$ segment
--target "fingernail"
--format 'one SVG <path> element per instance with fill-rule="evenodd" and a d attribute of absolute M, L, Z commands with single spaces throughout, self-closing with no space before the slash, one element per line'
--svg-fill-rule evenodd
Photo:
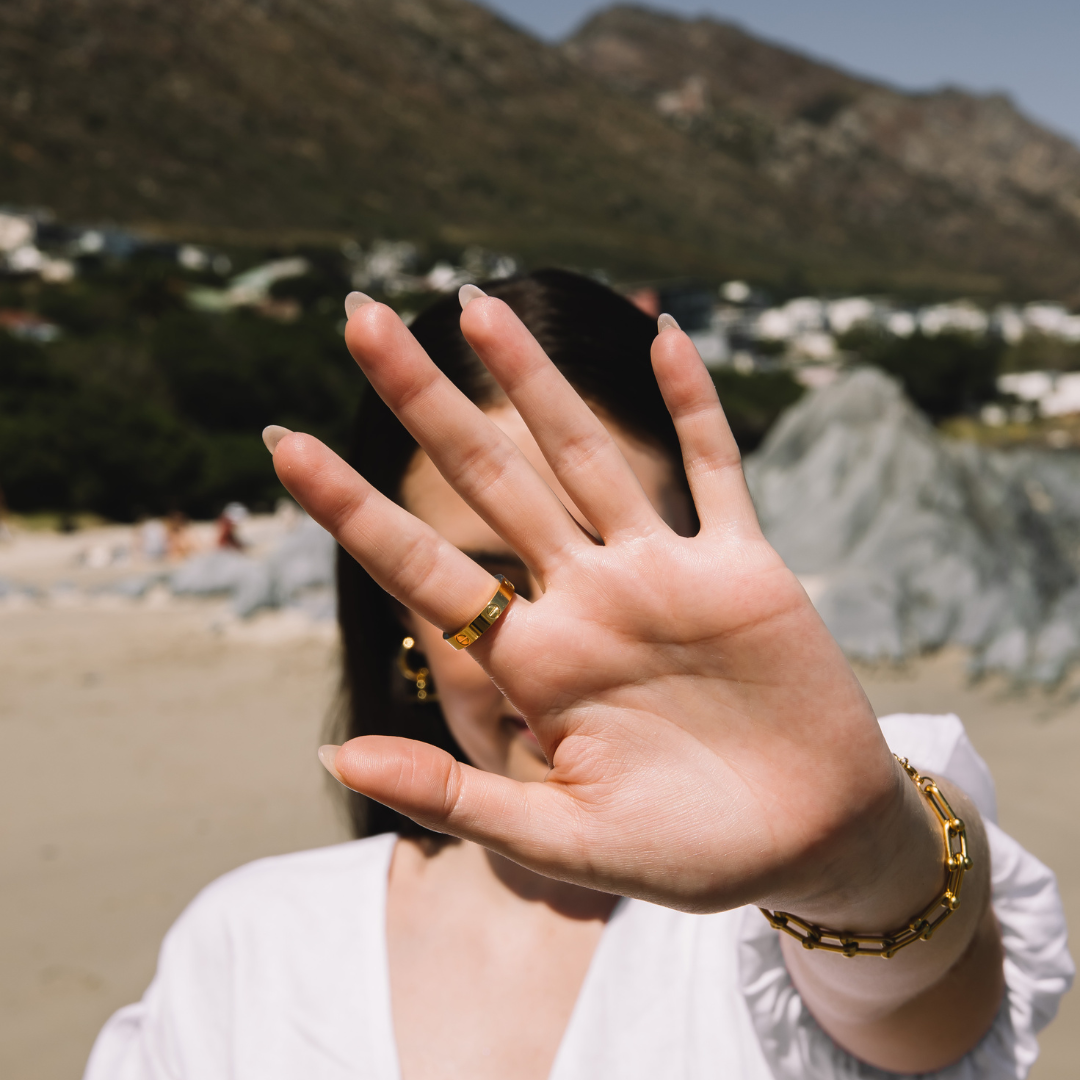
<path fill-rule="evenodd" d="M 658 332 L 662 332 L 666 329 L 673 328 L 677 330 L 681 329 L 674 317 L 666 313 L 662 313 L 657 320 Z"/>
<path fill-rule="evenodd" d="M 268 450 L 273 454 L 280 441 L 287 435 L 292 433 L 291 429 L 277 425 L 269 425 L 263 429 L 262 438 Z"/>
<path fill-rule="evenodd" d="M 347 318 L 351 318 L 352 314 L 360 307 L 366 304 L 374 302 L 370 296 L 359 291 L 352 291 L 346 297 L 344 303 L 345 310 Z"/>
<path fill-rule="evenodd" d="M 471 301 L 477 298 L 486 296 L 487 294 L 477 286 L 473 284 L 466 284 L 460 287 L 458 295 L 461 308 L 464 310 Z"/>
<path fill-rule="evenodd" d="M 337 770 L 334 763 L 338 751 L 340 746 L 332 744 L 327 744 L 320 747 L 318 751 L 318 756 L 321 763 L 332 776 L 340 782 L 345 783 Z"/>

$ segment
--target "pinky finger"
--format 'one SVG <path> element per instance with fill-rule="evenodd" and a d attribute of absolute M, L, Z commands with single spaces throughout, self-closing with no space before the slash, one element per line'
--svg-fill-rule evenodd
<path fill-rule="evenodd" d="M 675 425 L 683 455 L 684 466 L 704 532 L 736 524 L 757 526 L 757 516 L 742 472 L 740 451 L 726 418 L 714 385 L 691 339 L 675 325 L 663 325 L 652 346 L 653 367 L 662 393 Z"/>

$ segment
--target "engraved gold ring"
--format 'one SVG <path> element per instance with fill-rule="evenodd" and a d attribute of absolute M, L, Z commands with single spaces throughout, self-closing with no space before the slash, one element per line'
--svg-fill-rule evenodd
<path fill-rule="evenodd" d="M 513 584 L 502 575 L 495 575 L 499 583 L 498 589 L 479 614 L 457 631 L 444 633 L 443 637 L 457 650 L 465 649 L 481 637 L 500 617 L 510 604 L 515 592 Z"/>

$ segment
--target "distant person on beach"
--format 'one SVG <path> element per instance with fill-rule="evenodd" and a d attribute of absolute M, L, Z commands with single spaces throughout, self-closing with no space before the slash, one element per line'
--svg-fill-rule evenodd
<path fill-rule="evenodd" d="M 165 520 L 166 538 L 166 554 L 169 561 L 179 562 L 189 557 L 195 551 L 195 546 L 191 536 L 187 516 L 181 512 L 174 510 L 168 514 Z"/>
<path fill-rule="evenodd" d="M 900 1074 L 967 1080 L 1025 1077 L 1073 972 L 1054 874 L 997 827 L 993 781 L 955 716 L 875 716 L 857 679 L 797 581 L 762 536 L 720 402 L 691 341 L 667 315 L 657 323 L 611 290 L 573 273 L 545 271 L 462 292 L 429 308 L 407 329 L 390 308 L 351 293 L 345 339 L 370 381 L 346 463 L 312 437 L 271 426 L 263 435 L 289 493 L 343 545 L 337 581 L 347 707 L 343 744 L 322 747 L 323 764 L 350 792 L 356 842 L 255 862 L 206 887 L 167 934 L 151 988 L 108 1022 L 93 1049 L 85 1080 L 451 1080 L 668 1080 L 851 1080 Z"/>
<path fill-rule="evenodd" d="M 239 527 L 249 514 L 246 507 L 236 501 L 227 505 L 217 519 L 217 532 L 216 547 L 223 549 L 240 551 L 246 547 L 238 532 Z"/>

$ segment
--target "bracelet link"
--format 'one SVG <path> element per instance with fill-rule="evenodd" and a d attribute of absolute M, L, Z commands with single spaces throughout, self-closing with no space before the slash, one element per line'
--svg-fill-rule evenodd
<path fill-rule="evenodd" d="M 944 866 L 947 876 L 945 887 L 930 904 L 904 927 L 884 935 L 860 935 L 823 928 L 785 912 L 771 912 L 763 908 L 759 909 L 774 929 L 785 933 L 797 940 L 808 950 L 818 949 L 851 957 L 862 955 L 889 959 L 902 949 L 918 940 L 929 940 L 935 931 L 960 906 L 960 893 L 964 876 L 973 864 L 968 853 L 965 824 L 955 814 L 933 779 L 921 776 L 906 758 L 897 757 L 898 762 L 930 804 L 940 822 L 945 848 Z"/>

